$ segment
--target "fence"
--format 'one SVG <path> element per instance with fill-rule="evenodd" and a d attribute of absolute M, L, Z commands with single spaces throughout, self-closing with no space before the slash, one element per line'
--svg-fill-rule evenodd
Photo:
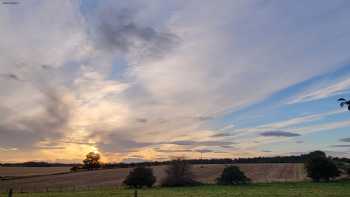
<path fill-rule="evenodd" d="M 113 193 L 113 194 L 118 196 L 122 195 L 122 196 L 139 197 L 139 191 L 137 189 L 133 190 L 128 190 L 120 189 L 120 187 L 118 191 L 116 194 L 116 190 L 109 190 L 114 192 Z M 19 193 L 15 192 L 12 188 L 6 192 L 0 193 L 0 196 L 14 197 Z M 75 190 L 70 192 L 77 192 L 88 191 L 90 190 L 83 190 L 77 191 L 79 190 Z M 90 191 L 96 191 L 103 192 L 103 190 L 94 190 L 96 189 Z M 53 192 L 51 191 L 46 191 L 49 192 Z M 25 193 L 27 192 L 23 192 L 21 193 Z M 63 192 L 62 190 L 61 192 Z"/>
<path fill-rule="evenodd" d="M 133 191 L 131 190 L 125 190 L 121 189 L 124 187 L 117 186 L 119 187 L 103 186 L 73 186 L 69 187 L 65 186 L 59 187 L 13 187 L 5 188 L 1 188 L 0 191 L 0 197 L 4 196 L 4 194 L 9 194 L 11 190 L 11 193 L 41 193 L 56 192 L 54 193 L 63 192 L 76 192 L 95 191 L 116 190 L 121 191 L 126 191 L 129 193 Z"/>

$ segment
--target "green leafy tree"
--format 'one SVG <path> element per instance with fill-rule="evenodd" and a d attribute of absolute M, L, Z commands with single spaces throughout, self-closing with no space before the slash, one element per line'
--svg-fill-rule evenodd
<path fill-rule="evenodd" d="M 152 187 L 153 185 L 156 181 L 156 177 L 154 176 L 152 168 L 141 167 L 137 167 L 133 169 L 126 178 L 123 183 L 131 187 L 137 188 L 141 188 L 145 186 L 148 187 Z"/>
<path fill-rule="evenodd" d="M 250 182 L 250 179 L 245 176 L 244 172 L 243 172 L 236 166 L 227 166 L 229 167 L 225 167 L 220 177 L 217 178 L 217 183 L 223 185 L 232 185 L 241 184 L 245 184 Z"/>
<path fill-rule="evenodd" d="M 313 152 L 309 155 L 309 159 L 305 162 L 305 167 L 307 172 L 307 176 L 311 178 L 313 181 L 318 182 L 323 180 L 328 182 L 328 181 L 337 177 L 340 175 L 340 171 L 336 165 L 331 159 L 326 157 L 325 154 L 315 154 L 315 152 Z M 321 151 L 317 152 L 320 153 Z"/>
<path fill-rule="evenodd" d="M 90 170 L 94 170 L 100 168 L 101 166 L 100 159 L 100 155 L 97 153 L 91 152 L 86 155 L 86 159 L 83 160 L 84 166 L 83 164 L 83 168 Z"/>

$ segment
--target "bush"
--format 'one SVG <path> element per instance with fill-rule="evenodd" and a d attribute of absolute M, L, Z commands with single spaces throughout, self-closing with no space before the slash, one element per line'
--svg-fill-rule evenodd
<path fill-rule="evenodd" d="M 154 176 L 152 168 L 141 167 L 137 167 L 133 169 L 126 178 L 123 183 L 131 187 L 137 188 L 141 188 L 145 186 L 148 187 L 152 187 L 153 185 L 156 181 L 156 177 Z"/>
<path fill-rule="evenodd" d="M 220 177 L 217 178 L 217 183 L 223 185 L 228 185 L 245 184 L 251 181 L 250 180 L 250 179 L 246 177 L 244 173 L 236 166 L 227 166 L 223 171 Z"/>
<path fill-rule="evenodd" d="M 186 161 L 182 159 L 176 159 L 171 162 L 166 170 L 166 176 L 164 180 L 162 182 L 162 186 L 190 186 L 199 185 L 200 183 L 194 180 L 193 179 L 193 175 L 191 165 Z"/>
<path fill-rule="evenodd" d="M 311 178 L 313 181 L 318 182 L 322 180 L 327 181 L 334 178 L 338 177 L 340 174 L 340 170 L 339 172 L 338 168 L 332 160 L 326 157 L 322 156 L 317 156 L 319 157 L 312 157 L 307 160 L 305 164 L 305 167 L 307 172 L 307 176 Z"/>
<path fill-rule="evenodd" d="M 70 168 L 71 173 L 72 172 L 76 172 L 80 170 L 81 168 L 78 166 L 74 166 Z"/>

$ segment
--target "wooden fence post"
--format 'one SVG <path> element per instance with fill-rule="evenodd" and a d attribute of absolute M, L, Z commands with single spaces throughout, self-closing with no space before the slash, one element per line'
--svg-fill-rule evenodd
<path fill-rule="evenodd" d="M 12 197 L 13 195 L 13 189 L 11 189 L 13 188 L 9 189 L 8 197 Z"/>
<path fill-rule="evenodd" d="M 138 197 L 138 192 L 136 188 L 134 192 L 134 197 Z"/>

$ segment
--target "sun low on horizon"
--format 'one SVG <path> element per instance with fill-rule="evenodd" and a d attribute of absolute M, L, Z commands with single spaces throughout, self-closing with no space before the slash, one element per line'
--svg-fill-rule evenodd
<path fill-rule="evenodd" d="M 233 1 L 229 0 L 205 1 L 132 0 L 128 1 L 64 0 L 28 0 L 0 1 L 0 163 L 7 162 L 42 161 L 68 163 L 81 162 L 88 152 L 100 153 L 103 162 L 127 162 L 162 161 L 177 157 L 194 159 L 228 158 L 293 155 L 318 150 L 324 151 L 329 155 L 340 157 L 350 157 L 350 111 L 347 107 L 350 96 L 350 0 L 310 0 L 306 2 L 269 0 Z"/>

